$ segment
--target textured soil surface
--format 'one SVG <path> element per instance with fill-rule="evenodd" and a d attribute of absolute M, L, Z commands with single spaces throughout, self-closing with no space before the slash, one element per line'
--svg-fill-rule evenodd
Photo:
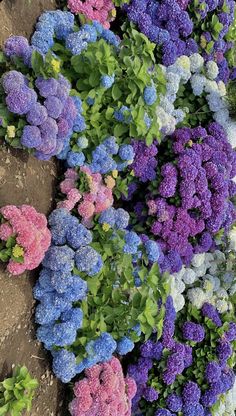
<path fill-rule="evenodd" d="M 11 277 L 7 274 L 4 267 L 0 265 L 0 380 L 11 374 L 11 368 L 18 364 L 26 365 L 34 377 L 40 381 L 40 387 L 33 402 L 33 407 L 30 413 L 31 416 L 64 416 L 68 413 L 63 409 L 64 393 L 63 386 L 52 375 L 50 357 L 36 340 L 35 334 L 34 315 L 35 303 L 32 296 L 32 288 L 37 278 L 38 272 L 27 273 L 17 278 Z M 21 151 L 11 150 L 0 143 L 0 206 L 11 204 L 19 205 L 24 203 L 33 205 L 40 212 L 48 214 L 53 206 L 54 191 L 57 175 L 57 168 L 54 161 L 46 162 L 41 162 Z M 55 8 L 55 2 L 51 0 L 2 0 L 0 4 L 0 47 L 8 36 L 12 34 L 19 34 L 29 37 L 37 18 L 43 10 L 49 10 Z"/>

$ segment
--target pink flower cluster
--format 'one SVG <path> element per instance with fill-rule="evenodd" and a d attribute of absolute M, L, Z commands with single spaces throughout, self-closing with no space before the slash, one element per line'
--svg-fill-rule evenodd
<path fill-rule="evenodd" d="M 45 215 L 38 213 L 32 206 L 24 205 L 17 207 L 13 205 L 8 205 L 1 208 L 0 213 L 3 217 L 5 221 L 0 226 L 0 240 L 7 241 L 9 237 L 16 237 L 16 249 L 23 253 L 23 263 L 18 263 L 11 258 L 7 266 L 7 270 L 14 275 L 18 275 L 22 273 L 26 270 L 32 270 L 39 266 L 43 259 L 45 254 L 51 243 L 51 234 L 47 226 L 47 220 Z"/>
<path fill-rule="evenodd" d="M 70 404 L 69 409 L 72 416 L 131 416 L 131 400 L 135 395 L 137 390 L 135 381 L 130 377 L 124 378 L 122 367 L 118 359 L 114 357 L 108 362 L 94 366 L 89 369 L 85 370 L 86 378 L 76 383 L 75 382 L 74 391 L 75 397 Z"/>
<path fill-rule="evenodd" d="M 109 29 L 110 25 L 109 21 L 112 21 L 116 14 L 114 5 L 112 0 L 88 0 L 84 1 L 78 0 L 68 0 L 68 7 L 71 11 L 73 13 L 79 14 L 83 14 L 87 19 L 91 20 L 95 20 L 101 23 L 105 27 L 103 28 Z"/>
<path fill-rule="evenodd" d="M 65 174 L 65 178 L 60 185 L 60 189 L 62 193 L 66 194 L 67 199 L 58 203 L 57 208 L 64 208 L 70 211 L 77 205 L 77 209 L 79 214 L 82 218 L 83 223 L 87 225 L 91 222 L 93 215 L 98 214 L 112 206 L 113 203 L 112 188 L 116 182 L 112 179 L 106 181 L 106 185 L 104 185 L 102 175 L 99 173 L 93 174 L 88 167 L 83 166 L 80 169 L 78 174 L 75 169 L 68 169 Z M 79 173 L 84 173 L 89 190 L 84 192 L 77 189 L 76 184 L 79 183 Z"/>

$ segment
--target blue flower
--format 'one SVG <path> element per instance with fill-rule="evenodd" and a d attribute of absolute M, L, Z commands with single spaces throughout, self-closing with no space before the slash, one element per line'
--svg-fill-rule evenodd
<path fill-rule="evenodd" d="M 85 31 L 77 31 L 79 32 L 75 32 L 68 35 L 66 39 L 66 47 L 72 54 L 73 55 L 77 55 L 81 54 L 81 52 L 87 48 L 89 37 L 89 33 Z"/>
<path fill-rule="evenodd" d="M 130 219 L 128 212 L 127 212 L 123 209 L 122 208 L 118 208 L 116 211 L 115 216 L 115 224 L 118 230 L 119 229 L 123 229 L 127 228 L 127 227 L 129 223 L 129 217 Z"/>
<path fill-rule="evenodd" d="M 84 24 L 81 28 L 82 33 L 83 32 L 86 32 L 88 35 L 88 41 L 89 43 L 96 42 L 97 38 L 97 32 L 96 28 L 92 25 L 88 24 Z"/>
<path fill-rule="evenodd" d="M 75 258 L 76 267 L 77 267 L 79 271 L 81 271 L 89 273 L 96 267 L 100 257 L 99 253 L 96 250 L 89 246 L 85 246 L 76 251 Z"/>
<path fill-rule="evenodd" d="M 94 354 L 98 356 L 100 361 L 103 362 L 107 361 L 111 358 L 117 347 L 117 343 L 116 342 L 111 335 L 105 332 L 103 332 L 94 342 L 93 348 Z"/>
<path fill-rule="evenodd" d="M 120 355 L 126 355 L 126 354 L 134 349 L 134 343 L 131 339 L 127 337 L 123 337 L 120 341 L 117 342 L 117 347 L 116 352 Z"/>
<path fill-rule="evenodd" d="M 119 154 L 120 158 L 124 161 L 133 161 L 135 155 L 134 152 L 133 147 L 130 145 L 121 145 L 119 149 Z"/>
<path fill-rule="evenodd" d="M 137 252 L 138 247 L 141 243 L 141 239 L 139 237 L 135 232 L 131 231 L 132 232 L 127 232 L 125 235 L 125 243 L 126 243 L 123 250 L 124 250 L 125 253 L 134 254 Z"/>
<path fill-rule="evenodd" d="M 73 276 L 70 271 L 58 270 L 60 271 L 51 271 L 51 284 L 56 291 L 60 294 L 64 293 L 68 290 L 70 286 L 73 282 Z"/>
<path fill-rule="evenodd" d="M 106 150 L 109 154 L 115 155 L 117 154 L 119 149 L 119 145 L 116 142 L 116 138 L 114 136 L 110 136 L 103 141 L 103 145 L 105 146 Z"/>
<path fill-rule="evenodd" d="M 115 225 L 116 217 L 116 212 L 114 208 L 112 207 L 109 208 L 102 212 L 99 218 L 98 222 L 101 224 L 108 224 L 112 227 L 116 226 Z"/>
<path fill-rule="evenodd" d="M 147 105 L 151 105 L 154 104 L 157 99 L 157 97 L 156 88 L 153 86 L 147 86 L 149 87 L 145 87 L 144 92 L 144 100 Z"/>
<path fill-rule="evenodd" d="M 67 241 L 70 246 L 75 249 L 77 249 L 83 246 L 85 246 L 91 243 L 92 241 L 92 234 L 84 225 L 80 224 L 78 219 L 77 223 L 73 224 L 72 226 L 68 228 L 67 235 Z"/>
<path fill-rule="evenodd" d="M 158 245 L 155 241 L 151 240 L 149 240 L 143 245 L 145 245 L 146 253 L 147 251 L 148 260 L 153 263 L 158 261 L 158 260 L 160 256 L 160 249 Z"/>
<path fill-rule="evenodd" d="M 76 339 L 76 334 L 77 332 L 74 324 L 70 322 L 64 322 L 62 323 L 58 323 L 53 326 L 53 333 L 54 341 L 55 345 L 63 347 L 64 346 L 70 345 L 74 343 Z"/>
<path fill-rule="evenodd" d="M 78 153 L 71 151 L 70 151 L 67 156 L 67 162 L 70 168 L 71 167 L 83 166 L 85 160 L 85 156 L 84 156 L 83 152 L 78 152 Z"/>
<path fill-rule="evenodd" d="M 61 317 L 62 321 L 67 322 L 72 322 L 76 329 L 80 329 L 82 327 L 83 319 L 83 313 L 82 309 L 78 308 L 73 308 L 62 313 Z"/>
<path fill-rule="evenodd" d="M 52 245 L 47 252 L 44 259 L 42 263 L 43 265 L 44 266 L 52 270 L 55 270 L 70 271 L 73 269 L 74 265 L 74 257 L 75 253 L 74 252 L 70 247 L 66 245 L 62 246 L 54 246 Z"/>
<path fill-rule="evenodd" d="M 53 370 L 55 374 L 62 382 L 67 383 L 76 375 L 76 358 L 74 354 L 64 349 L 63 349 L 55 353 L 54 352 L 53 363 Z"/>
<path fill-rule="evenodd" d="M 102 87 L 105 87 L 103 88 L 108 89 L 113 85 L 115 77 L 114 75 L 110 76 L 108 75 L 105 75 L 101 76 L 101 83 Z"/>

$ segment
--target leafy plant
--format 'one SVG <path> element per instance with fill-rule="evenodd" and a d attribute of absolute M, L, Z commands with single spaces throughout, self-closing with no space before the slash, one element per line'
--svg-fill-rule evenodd
<path fill-rule="evenodd" d="M 141 338 L 132 329 L 138 323 L 147 340 L 155 328 L 159 338 L 161 334 L 165 310 L 164 306 L 159 308 L 158 303 L 158 299 L 165 300 L 169 292 L 169 279 L 165 274 L 161 276 L 159 272 L 158 263 L 154 264 L 151 269 L 147 267 L 148 262 L 144 254 L 136 266 L 133 263 L 132 255 L 123 252 L 124 240 L 124 231 L 118 231 L 114 232 L 114 230 L 104 231 L 100 225 L 96 225 L 93 230 L 94 238 L 95 242 L 91 244 L 102 256 L 104 265 L 101 272 L 95 276 L 90 278 L 79 271 L 75 268 L 74 273 L 86 278 L 89 290 L 87 298 L 82 303 L 82 308 L 84 316 L 83 325 L 75 343 L 71 347 L 76 354 L 79 360 L 86 356 L 84 347 L 90 340 L 94 339 L 103 332 L 109 332 L 113 337 L 116 340 L 128 335 L 136 342 Z M 140 286 L 136 288 L 135 281 L 135 271 L 140 281 Z"/>
<path fill-rule="evenodd" d="M 37 380 L 32 378 L 25 366 L 17 366 L 14 370 L 11 378 L 6 379 L 2 382 L 0 382 L 0 416 L 8 415 L 15 416 L 20 416 L 25 409 L 28 413 L 31 410 L 32 400 L 34 396 L 35 390 L 39 385 Z"/>

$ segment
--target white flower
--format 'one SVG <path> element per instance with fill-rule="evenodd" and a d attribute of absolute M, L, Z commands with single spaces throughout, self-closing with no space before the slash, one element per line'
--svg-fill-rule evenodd
<path fill-rule="evenodd" d="M 216 121 L 224 127 L 225 121 L 227 121 L 229 117 L 229 110 L 226 108 L 220 110 L 215 112 L 214 117 L 215 121 Z"/>
<path fill-rule="evenodd" d="M 236 227 L 234 227 L 229 233 L 230 249 L 236 251 Z"/>
<path fill-rule="evenodd" d="M 229 120 L 227 124 L 223 125 L 224 129 L 225 128 L 227 134 L 228 140 L 232 147 L 235 148 L 236 146 L 236 122 L 230 121 Z"/>
<path fill-rule="evenodd" d="M 200 267 L 203 263 L 204 265 L 205 259 L 205 253 L 201 253 L 199 254 L 195 254 L 193 258 L 191 263 L 193 267 Z"/>
<path fill-rule="evenodd" d="M 194 268 L 195 273 L 197 278 L 200 277 L 204 276 L 206 274 L 207 268 L 206 264 L 204 262 L 201 266 L 197 267 Z"/>
<path fill-rule="evenodd" d="M 206 63 L 206 67 L 207 75 L 211 80 L 215 80 L 213 79 L 217 78 L 219 71 L 218 67 L 216 63 L 216 62 L 213 61 L 209 61 Z"/>
<path fill-rule="evenodd" d="M 217 310 L 218 310 L 219 313 L 224 313 L 228 311 L 228 302 L 225 300 L 219 300 L 221 299 L 217 300 L 215 305 Z"/>
<path fill-rule="evenodd" d="M 175 94 L 178 92 L 180 84 L 181 78 L 178 74 L 172 72 L 168 72 L 167 70 L 166 79 L 167 80 L 166 89 L 167 93 Z"/>
<path fill-rule="evenodd" d="M 187 296 L 190 302 L 198 309 L 200 309 L 203 305 L 207 298 L 205 292 L 200 288 L 196 287 L 196 288 L 189 289 L 187 292 Z"/>
<path fill-rule="evenodd" d="M 190 68 L 191 72 L 195 73 L 196 72 L 200 72 L 202 69 L 204 65 L 204 61 L 203 57 L 199 54 L 198 53 L 194 53 L 189 57 L 190 61 Z"/>
<path fill-rule="evenodd" d="M 211 111 L 216 112 L 220 110 L 220 109 L 224 109 L 227 108 L 227 107 L 220 95 L 218 91 L 216 92 L 211 92 L 211 93 L 207 95 L 207 99 L 209 107 Z"/>
<path fill-rule="evenodd" d="M 220 250 L 216 250 L 214 251 L 214 255 L 216 258 L 218 263 L 220 263 L 220 264 L 225 262 L 226 260 L 225 254 L 221 251 Z"/>
<path fill-rule="evenodd" d="M 183 276 L 183 281 L 184 279 L 185 284 L 191 284 L 195 282 L 196 278 L 196 274 L 194 270 L 189 268 L 187 268 Z"/>
<path fill-rule="evenodd" d="M 222 97 L 226 95 L 227 93 L 226 87 L 223 81 L 219 80 L 221 81 L 218 81 L 218 88 L 219 92 Z"/>
<path fill-rule="evenodd" d="M 203 92 L 205 85 L 206 80 L 205 76 L 198 74 L 193 74 L 191 78 L 191 85 L 193 90 L 193 94 L 196 96 L 200 96 Z"/>
<path fill-rule="evenodd" d="M 174 302 L 174 306 L 177 313 L 178 312 L 183 309 L 183 308 L 185 304 L 185 299 L 183 295 L 179 294 L 177 295 L 176 295 L 173 301 Z"/>
<path fill-rule="evenodd" d="M 206 79 L 205 84 L 205 91 L 206 93 L 219 92 L 219 88 L 217 82 L 212 80 Z"/>

